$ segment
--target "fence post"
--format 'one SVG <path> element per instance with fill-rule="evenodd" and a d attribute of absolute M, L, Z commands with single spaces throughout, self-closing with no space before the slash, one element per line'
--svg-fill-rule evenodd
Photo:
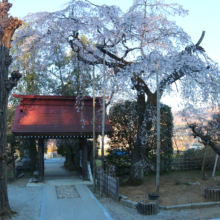
<path fill-rule="evenodd" d="M 101 167 L 100 172 L 100 195 L 102 198 L 102 194 L 103 188 L 102 190 L 103 186 L 103 171 Z"/>
<path fill-rule="evenodd" d="M 212 177 L 214 177 L 217 163 L 218 159 L 218 154 L 216 154 L 216 157 L 213 171 Z"/>
<path fill-rule="evenodd" d="M 116 177 L 116 185 L 115 183 L 116 187 L 115 192 L 116 190 L 115 194 L 116 192 L 116 199 L 115 197 L 116 201 L 119 201 L 119 179 L 120 178 Z"/>

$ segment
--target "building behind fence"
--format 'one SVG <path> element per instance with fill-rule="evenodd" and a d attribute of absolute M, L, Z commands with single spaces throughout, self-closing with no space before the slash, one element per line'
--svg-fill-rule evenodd
<path fill-rule="evenodd" d="M 115 172 L 114 168 L 110 167 L 112 168 L 106 168 L 106 169 L 103 173 L 100 168 L 96 170 L 96 185 L 99 190 L 101 195 L 104 194 L 111 197 L 112 198 L 117 201 L 119 200 L 119 178 L 115 176 Z"/>

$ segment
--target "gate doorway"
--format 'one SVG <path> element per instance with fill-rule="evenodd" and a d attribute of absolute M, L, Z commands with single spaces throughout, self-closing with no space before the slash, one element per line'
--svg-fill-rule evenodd
<path fill-rule="evenodd" d="M 95 108 L 96 116 L 95 136 L 93 138 L 93 103 L 93 99 L 87 96 L 80 99 L 74 96 L 51 96 L 29 95 L 19 95 L 13 94 L 13 97 L 20 98 L 20 105 L 16 106 L 14 123 L 11 132 L 18 137 L 26 139 L 38 139 L 38 169 L 40 176 L 40 181 L 43 181 L 46 176 L 50 176 L 49 171 L 51 171 L 51 177 L 56 174 L 58 176 L 67 175 L 68 172 L 61 173 L 62 162 L 55 164 L 44 161 L 44 139 L 78 139 L 81 155 L 79 155 L 81 159 L 81 167 L 82 165 L 81 173 L 83 180 L 87 180 L 88 174 L 88 158 L 87 151 L 88 153 L 87 139 L 97 138 L 101 131 L 101 122 L 102 98 L 97 96 Z M 114 131 L 105 113 L 105 134 L 110 134 Z M 46 163 L 46 169 L 44 169 Z"/>

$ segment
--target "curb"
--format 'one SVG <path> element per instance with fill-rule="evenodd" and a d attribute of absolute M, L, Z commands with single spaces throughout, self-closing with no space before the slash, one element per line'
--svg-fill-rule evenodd
<path fill-rule="evenodd" d="M 94 200 L 105 215 L 108 219 L 109 220 L 114 220 L 106 210 L 103 206 L 94 195 L 88 187 L 87 185 L 86 188 L 90 195 Z"/>
<path fill-rule="evenodd" d="M 178 209 L 176 210 L 191 209 L 204 208 L 216 206 L 220 206 L 220 201 L 218 202 L 212 202 L 196 203 L 187 204 L 183 205 L 169 206 L 164 206 L 160 205 L 159 208 L 161 210 L 169 210 Z M 129 197 L 122 195 L 120 195 L 120 203 L 125 206 L 136 209 L 138 204 L 138 202 L 133 201 L 126 199 Z"/>
<path fill-rule="evenodd" d="M 43 186 L 42 197 L 41 207 L 40 220 L 45 220 L 45 199 L 46 193 L 45 186 Z"/>
<path fill-rule="evenodd" d="M 168 206 L 160 206 L 158 207 L 162 210 L 169 210 L 176 209 L 180 210 L 185 209 L 190 209 L 205 208 L 216 206 L 220 206 L 220 202 L 206 202 L 202 203 L 193 203 L 184 205 Z"/>
<path fill-rule="evenodd" d="M 138 204 L 137 202 L 126 199 L 121 199 L 120 202 L 121 204 L 130 208 L 132 208 L 136 209 Z"/>

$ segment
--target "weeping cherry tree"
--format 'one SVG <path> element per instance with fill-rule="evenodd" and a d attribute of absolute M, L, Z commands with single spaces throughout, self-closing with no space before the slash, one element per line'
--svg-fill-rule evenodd
<path fill-rule="evenodd" d="M 104 64 L 107 68 L 106 75 L 106 79 L 103 83 L 103 89 L 106 85 L 108 94 L 114 93 L 113 102 L 122 93 L 126 92 L 131 94 L 132 98 L 137 101 L 138 123 L 130 172 L 131 182 L 136 183 L 141 182 L 141 177 L 138 171 L 143 163 L 143 157 L 149 133 L 154 123 L 156 111 L 155 110 L 157 93 L 156 90 L 156 65 L 158 65 L 160 98 L 165 94 L 174 94 L 173 84 L 176 84 L 183 98 L 193 102 L 210 100 L 214 101 L 218 99 L 220 78 L 218 65 L 214 61 L 209 58 L 204 49 L 200 46 L 204 37 L 205 31 L 199 39 L 200 33 L 198 29 L 198 42 L 193 43 L 190 37 L 181 27 L 177 26 L 174 21 L 170 20 L 172 16 L 186 16 L 189 12 L 183 9 L 179 4 L 168 4 L 161 0 L 135 0 L 127 12 L 123 12 L 118 6 L 96 5 L 87 0 L 72 0 L 62 10 L 52 13 L 39 13 L 33 14 L 26 18 L 32 28 L 26 27 L 26 30 L 18 32 L 14 42 L 19 41 L 19 39 L 26 39 L 20 49 L 20 54 L 36 49 L 41 50 L 46 50 L 48 54 L 56 47 L 62 43 L 66 48 L 70 48 L 77 56 L 77 62 L 79 62 L 81 67 L 95 66 L 100 67 Z M 83 35 L 87 39 L 92 42 L 91 45 L 82 40 Z"/>

